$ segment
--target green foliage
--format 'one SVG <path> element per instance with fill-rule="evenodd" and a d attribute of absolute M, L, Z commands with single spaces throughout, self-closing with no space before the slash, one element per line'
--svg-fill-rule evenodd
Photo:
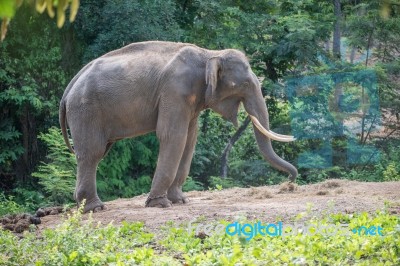
<path fill-rule="evenodd" d="M 25 208 L 14 201 L 14 197 L 12 196 L 7 196 L 2 192 L 0 192 L 0 217 L 7 214 L 14 214 L 23 212 L 25 209 Z"/>
<path fill-rule="evenodd" d="M 31 174 L 33 176 L 39 178 L 39 184 L 41 184 L 48 195 L 50 201 L 56 204 L 63 204 L 73 201 L 72 197 L 75 185 L 76 161 L 74 154 L 71 153 L 66 146 L 60 129 L 55 127 L 49 129 L 48 133 L 42 134 L 38 137 L 47 145 L 49 153 L 46 155 L 47 162 L 42 162 L 37 171 Z"/>
<path fill-rule="evenodd" d="M 163 228 L 161 234 L 157 238 L 146 230 L 142 223 L 137 222 L 133 223 L 122 222 L 121 226 L 95 224 L 91 216 L 83 221 L 81 213 L 82 208 L 71 215 L 68 215 L 63 223 L 54 229 L 46 229 L 41 233 L 41 237 L 37 237 L 36 232 L 25 232 L 23 239 L 7 231 L 0 230 L 0 262 L 6 265 L 25 265 L 34 263 L 36 265 L 195 265 L 268 265 L 299 264 L 348 265 L 397 265 L 400 261 L 400 232 L 398 225 L 400 221 L 398 216 L 379 211 L 374 214 L 363 213 L 351 214 L 333 214 L 318 218 L 307 216 L 302 218 L 305 223 L 322 226 L 343 223 L 348 224 L 348 228 L 342 230 L 349 230 L 363 226 L 381 226 L 383 230 L 383 236 L 368 236 L 361 234 L 351 234 L 347 235 L 330 232 L 326 234 L 314 233 L 306 234 L 298 233 L 285 236 L 264 236 L 258 235 L 247 242 L 241 235 L 230 236 L 224 233 L 207 235 L 203 238 L 198 237 L 195 231 L 197 223 L 192 224 L 193 230 L 189 233 L 186 222 L 177 227 L 171 224 Z M 240 221 L 240 223 L 248 223 L 253 224 L 258 221 Z M 229 225 L 228 221 L 219 221 L 218 224 Z"/>
<path fill-rule="evenodd" d="M 182 188 L 183 191 L 186 192 L 196 190 L 204 190 L 204 188 L 203 184 L 195 180 L 192 177 L 188 176 Z"/>
<path fill-rule="evenodd" d="M 386 168 L 384 172 L 383 170 L 384 181 L 400 181 L 400 171 L 397 170 L 396 164 L 395 162 L 391 162 Z"/>
<path fill-rule="evenodd" d="M 3 166 L 6 171 L 10 171 L 12 168 L 12 162 L 18 159 L 18 157 L 24 153 L 24 150 L 20 142 L 19 143 L 20 132 L 15 129 L 10 120 L 2 120 L 0 123 L 0 147 L 3 147 L 0 151 L 0 165 Z"/>
<path fill-rule="evenodd" d="M 157 159 L 158 151 L 158 141 L 154 133 L 149 135 L 143 136 L 137 138 L 120 141 L 114 144 L 108 155 L 100 162 L 98 169 L 98 189 L 100 196 L 108 200 L 120 197 L 131 197 L 149 192 L 152 180 L 150 176 L 153 174 Z"/>
<path fill-rule="evenodd" d="M 220 163 L 220 157 L 225 146 L 234 130 L 233 125 L 229 122 L 225 121 L 221 116 L 209 110 L 205 110 L 200 116 L 199 121 L 199 126 L 198 139 L 189 175 L 193 177 L 197 180 L 206 185 L 207 183 L 207 177 L 211 175 L 219 175 Z"/>
<path fill-rule="evenodd" d="M 341 116 L 352 112 L 335 112 L 327 102 L 334 101 L 335 76 L 331 73 L 350 73 L 349 80 L 342 84 L 344 106 L 352 106 L 363 92 L 355 81 L 369 79 L 372 72 L 376 74 L 380 108 L 390 120 L 383 121 L 386 130 L 397 132 L 400 103 L 398 44 L 400 39 L 399 7 L 394 1 L 342 1 L 342 48 L 349 45 L 355 54 L 355 64 L 333 61 L 329 46 L 335 19 L 332 2 L 309 0 L 260 1 L 224 0 L 191 1 L 181 0 L 156 1 L 144 0 L 138 1 L 116 0 L 81 1 L 75 22 L 59 30 L 54 22 L 46 16 L 39 16 L 33 9 L 52 15 L 52 6 L 61 8 L 56 18 L 60 23 L 65 15 L 75 17 L 78 1 L 36 1 L 36 6 L 23 4 L 17 11 L 17 3 L 30 1 L 6 1 L 0 2 L 0 16 L 11 16 L 18 11 L 9 24 L 7 37 L 0 45 L 0 167 L 1 189 L 13 194 L 18 203 L 27 202 L 29 209 L 43 201 L 42 188 L 53 203 L 71 200 L 76 163 L 70 165 L 60 159 L 46 157 L 51 151 L 45 140 L 38 141 L 37 136 L 47 134 L 48 129 L 58 124 L 58 104 L 67 82 L 86 62 L 109 51 L 134 42 L 152 40 L 162 40 L 192 42 L 202 47 L 213 49 L 236 48 L 245 52 L 255 73 L 262 79 L 262 91 L 268 106 L 271 129 L 281 134 L 306 133 L 295 136 L 299 139 L 293 143 L 273 143 L 276 154 L 298 166 L 300 174 L 299 183 L 315 182 L 334 177 L 369 181 L 398 180 L 400 154 L 389 146 L 399 147 L 391 141 L 398 138 L 395 132 L 391 137 L 381 139 L 372 134 L 349 148 L 352 152 L 365 151 L 360 157 L 364 164 L 346 163 L 347 140 L 335 135 L 335 128 L 340 122 Z M 100 164 L 98 171 L 98 192 L 104 200 L 137 195 L 148 191 L 157 160 L 158 142 L 154 134 L 117 142 Z M 222 152 L 236 128 L 208 109 L 200 115 L 198 141 L 191 169 L 185 190 L 225 187 L 209 177 L 220 175 Z M 287 178 L 285 174 L 270 167 L 261 156 L 256 144 L 250 125 L 234 146 L 229 157 L 229 176 L 238 187 L 280 183 Z M 287 85 L 288 75 L 292 78 L 317 76 L 310 93 L 317 88 L 324 91 L 317 99 L 288 101 Z M 317 156 L 312 151 L 325 148 L 322 138 L 332 140 L 333 153 L 331 163 L 324 154 Z M 293 110 L 311 114 L 308 120 L 290 116 Z M 378 149 L 372 158 L 367 151 L 373 143 Z M 333 114 L 324 120 L 317 113 L 321 111 Z M 305 135 L 316 133 L 320 138 L 310 139 Z M 349 57 L 342 49 L 342 57 L 345 62 Z M 353 74 L 361 70 L 368 70 L 365 75 Z M 375 118 L 369 114 L 366 118 L 367 124 Z M 241 123 L 245 115 L 243 111 L 238 115 Z M 73 8 L 65 10 L 65 6 L 73 3 Z M 362 111 L 365 106 L 360 105 L 358 111 Z M 3 19 L 3 26 L 9 22 Z M 66 156 L 59 150 L 60 156 Z"/>
<path fill-rule="evenodd" d="M 1 179 L 6 177 L 7 183 L 4 189 L 11 190 L 19 186 L 33 187 L 37 184 L 29 176 L 36 167 L 38 162 L 45 156 L 46 150 L 38 141 L 37 137 L 40 132 L 44 132 L 51 126 L 56 124 L 58 112 L 58 103 L 67 79 L 65 72 L 61 66 L 62 50 L 57 29 L 54 25 L 49 24 L 48 18 L 32 15 L 29 7 L 23 6 L 18 9 L 18 14 L 11 22 L 9 26 L 9 33 L 6 39 L 0 43 L 0 168 Z"/>
<path fill-rule="evenodd" d="M 83 39 L 88 42 L 88 46 L 85 52 L 85 61 L 88 61 L 109 51 L 119 48 L 132 42 L 136 42 L 150 40 L 162 40 L 179 41 L 182 32 L 174 18 L 175 8 L 174 1 L 169 0 L 143 1 L 137 1 L 120 0 L 116 1 L 100 1 L 100 7 L 96 7 L 96 11 L 102 15 L 100 17 L 92 10 L 94 4 L 82 2 L 76 25 L 79 29 Z"/>
<path fill-rule="evenodd" d="M 303 170 L 301 176 L 298 178 L 297 183 L 301 184 L 305 184 L 321 182 L 327 179 L 336 178 L 350 178 L 348 174 L 345 173 L 344 169 L 338 166 L 332 166 L 334 167 L 330 167 L 322 169 L 311 169 Z M 365 181 L 367 180 L 362 180 Z"/>
<path fill-rule="evenodd" d="M 121 190 L 121 197 L 131 197 L 149 192 L 151 187 L 152 179 L 150 176 L 146 175 L 142 176 L 141 176 L 136 179 L 132 178 L 126 181 L 126 188 Z M 113 196 L 120 194 L 115 192 L 108 195 Z"/>
<path fill-rule="evenodd" d="M 398 180 L 398 175 L 396 174 L 400 171 L 398 163 L 400 159 L 400 153 L 397 147 L 399 144 L 398 140 L 391 140 L 393 141 L 388 141 L 386 149 L 380 149 L 379 151 L 381 154 L 379 162 L 375 164 L 361 165 L 351 168 L 350 170 L 346 169 L 342 169 L 343 173 L 342 176 L 351 180 L 370 181 L 376 182 L 383 181 L 394 181 Z"/>
<path fill-rule="evenodd" d="M 209 181 L 210 179 L 210 188 L 216 188 L 217 190 L 221 190 L 225 188 L 231 188 L 236 186 L 240 186 L 240 183 L 230 178 L 223 178 L 216 176 L 210 176 Z"/>
<path fill-rule="evenodd" d="M 143 265 L 166 265 L 173 260 L 165 256 L 155 256 L 155 251 L 148 245 L 153 239 L 153 235 L 145 232 L 142 223 L 123 223 L 121 227 L 116 227 L 111 224 L 106 226 L 95 224 L 91 218 L 87 221 L 83 222 L 80 212 L 75 212 L 72 216 L 68 216 L 66 221 L 55 229 L 46 229 L 39 240 L 34 233 L 26 233 L 24 238 L 20 240 L 11 233 L 0 229 L 0 261 L 8 265 L 25 265 L 33 263 L 36 265 L 131 265 L 140 263 Z"/>
<path fill-rule="evenodd" d="M 13 195 L 15 195 L 14 200 L 19 204 L 25 208 L 27 212 L 34 212 L 39 208 L 48 205 L 52 204 L 44 194 L 40 188 L 32 187 L 28 187 L 26 188 L 22 187 L 18 187 L 13 190 Z"/>
<path fill-rule="evenodd" d="M 55 7 L 57 10 L 57 25 L 60 29 L 64 25 L 65 19 L 65 13 L 67 8 L 70 7 L 69 17 L 69 21 L 73 22 L 77 13 L 79 6 L 79 0 L 37 0 L 35 4 L 35 8 L 37 12 L 42 13 L 46 10 L 48 15 L 52 18 L 56 17 L 55 16 Z M 0 3 L 0 18 L 2 21 L 0 33 L 1 37 L 0 39 L 2 42 L 6 35 L 7 27 L 9 23 L 11 18 L 13 18 L 18 8 L 23 4 L 32 4 L 32 1 L 28 0 L 19 0 L 15 1 L 11 0 L 2 0 Z"/>
<path fill-rule="evenodd" d="M 311 218 L 308 222 L 315 225 L 323 225 L 341 223 L 348 223 L 350 228 L 355 228 L 361 226 L 381 225 L 384 229 L 384 237 L 374 236 L 353 235 L 345 236 L 338 234 L 324 235 L 320 234 L 308 235 L 298 234 L 293 236 L 281 237 L 258 236 L 248 241 L 237 235 L 233 237 L 224 234 L 220 235 L 214 234 L 203 239 L 197 237 L 194 229 L 190 234 L 185 227 L 167 229 L 168 235 L 159 242 L 169 250 L 180 252 L 188 265 L 236 265 L 240 264 L 253 265 L 263 265 L 304 264 L 343 265 L 355 264 L 359 265 L 398 264 L 400 253 L 398 248 L 400 232 L 398 228 L 399 218 L 379 211 L 375 216 L 364 213 L 353 215 L 336 214 L 319 219 Z M 255 221 L 244 221 L 251 224 Z M 226 221 L 219 222 L 228 225 Z M 196 223 L 191 225 L 196 228 Z"/>
<path fill-rule="evenodd" d="M 152 180 L 149 175 L 142 175 L 136 178 L 132 175 L 133 169 L 137 169 L 142 168 L 141 174 L 148 172 L 154 167 L 157 153 L 152 152 L 157 149 L 150 145 L 157 145 L 153 135 L 151 135 L 135 139 L 118 142 L 100 164 L 98 168 L 98 190 L 100 195 L 107 200 L 114 199 L 118 197 L 130 197 L 149 192 Z M 46 157 L 46 161 L 41 163 L 36 172 L 31 175 L 39 179 L 39 184 L 43 186 L 45 192 L 47 193 L 49 201 L 56 204 L 63 204 L 72 201 L 72 197 L 75 185 L 76 175 L 76 160 L 75 155 L 68 150 L 64 142 L 60 129 L 52 126 L 46 134 L 41 134 L 39 138 L 45 143 L 48 148 L 48 153 Z"/>

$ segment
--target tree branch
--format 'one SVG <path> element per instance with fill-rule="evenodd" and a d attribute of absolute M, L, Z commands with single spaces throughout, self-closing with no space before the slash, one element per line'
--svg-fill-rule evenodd
<path fill-rule="evenodd" d="M 246 129 L 250 122 L 250 120 L 249 116 L 247 116 L 243 123 L 237 130 L 227 143 L 221 156 L 221 169 L 220 174 L 222 178 L 226 178 L 228 174 L 228 161 L 229 155 L 233 146 L 238 139 L 239 141 L 239 139 Z"/>

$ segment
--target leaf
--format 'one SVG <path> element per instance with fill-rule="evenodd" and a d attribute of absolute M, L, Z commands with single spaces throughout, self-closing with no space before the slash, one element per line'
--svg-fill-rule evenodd
<path fill-rule="evenodd" d="M 80 2 L 79 0 L 72 0 L 71 6 L 70 9 L 70 16 L 69 21 L 72 22 L 74 21 L 78 11 Z"/>
<path fill-rule="evenodd" d="M 5 37 L 7 32 L 7 28 L 10 20 L 8 19 L 10 18 L 3 17 L 3 19 L 1 25 L 0 36 L 1 34 L 0 39 L 0 41 L 3 41 Z"/>
<path fill-rule="evenodd" d="M 67 0 L 60 0 L 58 1 L 57 12 L 57 24 L 58 28 L 60 28 L 64 25 L 65 19 L 65 9 L 67 4 L 68 6 Z"/>
<path fill-rule="evenodd" d="M 37 12 L 40 12 L 38 13 L 42 14 L 46 8 L 47 2 L 46 4 L 46 0 L 36 0 L 35 9 L 36 7 Z"/>
<path fill-rule="evenodd" d="M 46 0 L 46 4 L 47 10 L 48 15 L 52 18 L 54 18 L 55 15 L 53 7 L 53 0 Z"/>
<path fill-rule="evenodd" d="M 13 0 L 1 0 L 0 3 L 0 18 L 11 18 L 14 16 L 16 8 L 16 2 Z"/>
<path fill-rule="evenodd" d="M 74 251 L 70 253 L 69 257 L 69 261 L 71 262 L 78 256 L 78 252 L 76 251 Z"/>

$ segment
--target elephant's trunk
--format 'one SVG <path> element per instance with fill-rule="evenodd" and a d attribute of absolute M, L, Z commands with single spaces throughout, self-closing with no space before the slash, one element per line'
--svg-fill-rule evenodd
<path fill-rule="evenodd" d="M 290 174 L 289 179 L 293 182 L 296 178 L 298 174 L 297 170 L 293 165 L 279 157 L 274 151 L 272 147 L 271 140 L 260 132 L 254 124 L 253 125 L 257 142 L 261 152 L 266 160 L 271 163 L 272 166 L 277 169 L 280 170 L 284 171 Z"/>
<path fill-rule="evenodd" d="M 269 130 L 269 122 L 268 113 L 260 91 L 254 101 L 254 97 L 251 101 L 244 101 L 244 106 L 246 110 L 249 114 L 252 119 L 254 131 L 259 148 L 264 158 L 275 168 L 282 171 L 286 172 L 290 174 L 289 179 L 293 182 L 296 178 L 298 174 L 297 169 L 293 165 L 279 157 L 275 152 L 272 147 L 271 141 L 271 137 L 279 141 L 285 141 L 294 140 L 294 138 L 274 133 Z"/>

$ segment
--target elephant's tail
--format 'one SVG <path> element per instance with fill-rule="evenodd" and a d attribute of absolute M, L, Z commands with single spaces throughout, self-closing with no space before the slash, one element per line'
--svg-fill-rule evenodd
<path fill-rule="evenodd" d="M 60 102 L 59 113 L 59 121 L 61 128 L 63 137 L 66 144 L 69 149 L 72 153 L 75 153 L 69 141 L 69 139 L 67 129 L 67 125 L 68 125 L 66 117 L 66 100 L 65 100 L 67 95 L 72 88 L 75 83 L 79 78 L 88 68 L 92 66 L 93 62 L 94 61 L 92 61 L 82 68 L 69 83 L 64 93 Z"/>
<path fill-rule="evenodd" d="M 66 108 L 66 102 L 63 98 L 60 103 L 59 114 L 59 120 L 63 137 L 66 144 L 71 153 L 75 153 L 70 143 L 67 130 Z"/>

